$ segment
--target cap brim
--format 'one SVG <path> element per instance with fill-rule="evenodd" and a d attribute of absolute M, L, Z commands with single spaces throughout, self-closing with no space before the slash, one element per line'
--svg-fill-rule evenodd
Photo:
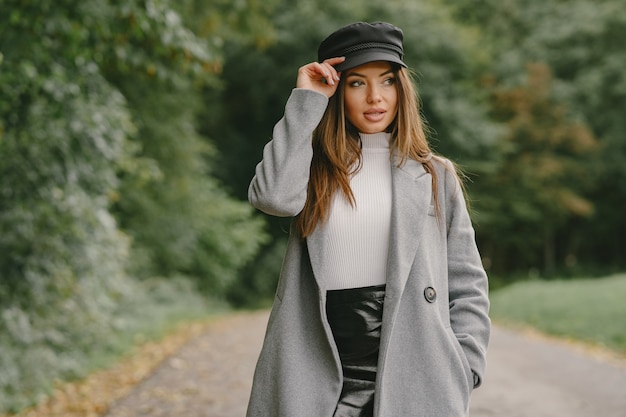
<path fill-rule="evenodd" d="M 395 54 L 385 51 L 375 51 L 369 50 L 359 54 L 355 54 L 347 56 L 345 61 L 333 67 L 339 72 L 340 72 L 357 67 L 370 62 L 381 61 L 386 61 L 396 63 L 404 67 L 408 66 Z"/>

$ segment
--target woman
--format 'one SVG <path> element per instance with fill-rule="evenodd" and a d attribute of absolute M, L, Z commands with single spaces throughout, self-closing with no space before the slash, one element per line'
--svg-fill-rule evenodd
<path fill-rule="evenodd" d="M 249 189 L 249 202 L 262 211 L 275 216 L 295 216 L 261 355 L 257 364 L 248 412 L 248 417 L 438 417 L 467 416 L 470 392 L 481 383 L 490 328 L 488 314 L 487 277 L 481 263 L 459 179 L 450 161 L 431 154 L 426 138 L 411 77 L 403 61 L 402 31 L 390 24 L 357 22 L 337 30 L 320 44 L 317 61 L 299 68 L 296 86 L 286 105 L 284 118 L 274 127 L 273 139 L 267 144 Z"/>

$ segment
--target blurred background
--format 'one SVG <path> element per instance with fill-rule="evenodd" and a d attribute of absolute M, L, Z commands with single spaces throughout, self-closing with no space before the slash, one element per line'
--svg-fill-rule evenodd
<path fill-rule="evenodd" d="M 125 0 L 0 0 L 0 412 L 16 411 L 35 402 L 52 389 L 54 381 L 81 377 L 140 341 L 165 331 L 168 325 L 226 309 L 266 307 L 271 303 L 286 243 L 289 219 L 270 218 L 254 211 L 246 201 L 248 185 L 294 84 L 298 67 L 315 59 L 318 42 L 338 27 L 357 20 L 390 22 L 404 29 L 405 60 L 415 71 L 434 150 L 458 163 L 465 173 L 477 239 L 494 293 L 529 280 L 597 280 L 626 270 L 626 70 L 626 10 L 622 0 L 343 0 Z M 626 351 L 626 330 L 621 326 L 609 342 Z"/>

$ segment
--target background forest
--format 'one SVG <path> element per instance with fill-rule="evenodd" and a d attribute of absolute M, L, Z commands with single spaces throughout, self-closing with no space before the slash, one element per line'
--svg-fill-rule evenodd
<path fill-rule="evenodd" d="M 128 0 L 123 2 L 96 0 L 0 0 L 0 412 L 17 410 L 38 400 L 59 379 L 77 378 L 98 365 L 97 360 L 120 352 L 140 334 L 149 333 L 169 322 L 201 315 L 218 305 L 261 306 L 272 299 L 290 220 L 270 218 L 254 212 L 245 200 L 255 166 L 295 82 L 297 67 L 316 59 L 316 46 L 331 30 L 355 20 L 385 20 L 404 28 L 406 62 L 416 70 L 425 116 L 431 128 L 434 148 L 464 168 L 479 245 L 494 288 L 519 279 L 587 276 L 625 270 L 626 133 L 626 11 L 621 0 L 389 0 L 377 4 L 363 0 L 204 0 Z"/>

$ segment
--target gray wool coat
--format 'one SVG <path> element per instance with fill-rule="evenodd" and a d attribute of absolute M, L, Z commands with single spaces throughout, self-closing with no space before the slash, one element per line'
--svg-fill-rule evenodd
<path fill-rule="evenodd" d="M 467 417 L 471 392 L 482 380 L 490 328 L 487 278 L 475 242 L 474 233 L 457 178 L 445 166 L 449 161 L 436 158 L 441 218 L 436 217 L 433 205 L 431 177 L 417 161 L 409 160 L 401 167 L 391 163 L 393 199 L 387 281 L 376 386 L 374 412 L 375 417 Z M 332 417 L 342 388 L 341 365 L 325 312 L 326 292 L 328 285 L 320 274 L 320 248 L 326 240 L 319 228 L 303 240 L 292 227 L 262 350 L 256 367 L 247 417 Z M 275 126 L 272 139 L 265 147 L 249 189 L 249 201 L 257 208 L 271 215 L 296 216 L 304 206 L 312 154 L 311 137 L 329 102 L 324 95 L 304 89 L 294 89 L 286 105 L 284 117 Z"/>

